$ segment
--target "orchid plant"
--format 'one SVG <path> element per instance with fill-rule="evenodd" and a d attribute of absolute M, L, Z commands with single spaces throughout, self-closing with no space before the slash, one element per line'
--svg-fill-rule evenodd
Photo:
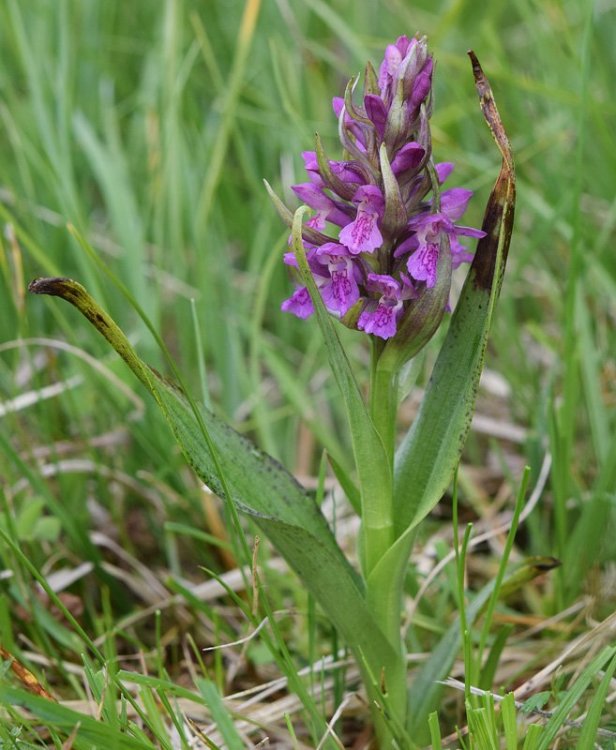
<path fill-rule="evenodd" d="M 68 279 L 38 279 L 30 285 L 31 292 L 59 296 L 74 304 L 101 332 L 155 397 L 195 473 L 235 510 L 252 518 L 305 584 L 354 653 L 370 703 L 379 747 L 413 747 L 413 728 L 426 717 L 418 716 L 413 686 L 408 686 L 405 648 L 401 633 L 404 586 L 417 527 L 445 493 L 455 470 L 468 431 L 495 303 L 499 294 L 513 222 L 515 190 L 512 156 L 488 83 L 474 54 L 469 52 L 483 113 L 502 155 L 502 168 L 487 204 L 482 230 L 458 224 L 472 195 L 468 189 L 441 187 L 454 169 L 450 162 L 434 162 L 430 131 L 433 61 L 424 38 L 401 37 L 387 48 L 378 72 L 369 63 L 365 70 L 361 103 L 353 99 L 359 78 L 351 79 L 344 96 L 333 100 L 344 158 L 331 161 L 317 135 L 315 150 L 302 154 L 308 180 L 292 188 L 303 204 L 293 215 L 267 185 L 278 211 L 291 228 L 290 248 L 283 258 L 299 282 L 281 309 L 303 319 L 315 315 L 326 345 L 329 362 L 344 401 L 353 447 L 355 473 L 352 477 L 331 462 L 361 521 L 358 569 L 345 555 L 311 495 L 282 467 L 208 410 L 197 405 L 140 360 L 124 334 L 79 284 Z M 465 263 L 471 264 L 415 423 L 396 449 L 396 424 L 401 370 L 429 341 L 449 311 L 452 270 Z M 363 397 L 335 327 L 338 322 L 367 336 L 372 350 L 369 397 Z M 460 240 L 465 237 L 480 239 L 474 256 Z"/>

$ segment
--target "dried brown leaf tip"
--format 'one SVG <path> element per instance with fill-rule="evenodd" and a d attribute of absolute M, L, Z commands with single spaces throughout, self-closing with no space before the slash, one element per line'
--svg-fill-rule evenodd
<path fill-rule="evenodd" d="M 31 672 L 12 655 L 0 645 L 0 658 L 10 662 L 11 669 L 18 681 L 30 692 L 52 701 L 56 700 L 41 684 L 34 674 Z"/>
<path fill-rule="evenodd" d="M 516 195 L 514 162 L 511 147 L 496 105 L 491 87 L 474 52 L 471 49 L 468 53 L 471 62 L 477 92 L 479 96 L 482 113 L 502 156 L 502 166 L 487 203 L 482 226 L 485 236 L 479 241 L 472 269 L 475 284 L 480 288 L 488 291 L 492 288 L 495 274 L 497 274 L 496 289 L 498 294 L 502 280 L 513 228 Z"/>

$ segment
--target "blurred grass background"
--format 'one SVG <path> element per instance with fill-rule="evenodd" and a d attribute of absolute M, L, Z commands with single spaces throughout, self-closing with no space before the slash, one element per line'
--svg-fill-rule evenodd
<path fill-rule="evenodd" d="M 473 434 L 467 450 L 468 464 L 499 463 L 505 481 L 515 488 L 524 462 L 537 474 L 546 449 L 553 459 L 548 491 L 527 524 L 521 544 L 525 554 L 554 555 L 564 562 L 552 585 L 526 603 L 538 614 L 554 614 L 590 592 L 596 595 L 600 612 L 613 605 L 616 526 L 616 350 L 615 346 L 616 104 L 614 100 L 616 9 L 610 0 L 496 0 L 488 4 L 461 0 L 329 0 L 264 0 L 263 4 L 180 0 L 35 0 L 0 4 L 0 217 L 3 227 L 0 269 L 0 471 L 4 488 L 0 523 L 44 576 L 88 562 L 93 568 L 72 586 L 86 631 L 99 634 L 146 602 L 107 568 L 109 551 L 90 534 L 100 528 L 146 567 L 198 579 L 200 566 L 225 570 L 224 534 L 158 414 L 103 343 L 61 303 L 26 297 L 27 281 L 39 275 L 65 275 L 84 282 L 129 334 L 148 361 L 160 367 L 163 360 L 138 317 L 66 228 L 72 223 L 138 300 L 168 345 L 194 394 L 210 399 L 220 413 L 302 477 L 315 477 L 323 446 L 342 462 L 349 445 L 317 328 L 278 311 L 291 286 L 281 259 L 287 237 L 261 183 L 264 177 L 294 206 L 289 185 L 303 180 L 300 153 L 311 148 L 316 130 L 335 154 L 336 126 L 330 99 L 398 34 L 427 33 L 437 62 L 433 136 L 435 157 L 457 163 L 450 183 L 475 189 L 467 223 L 477 225 L 498 168 L 498 155 L 479 112 L 466 50 L 475 49 L 489 78 L 516 154 L 519 190 L 516 228 L 487 363 L 506 386 L 506 418 L 527 430 L 513 462 L 496 439 Z M 0 600 L 0 633 L 4 647 L 74 657 L 81 651 L 67 624 L 50 616 L 35 592 L 32 574 L 3 543 L 3 566 L 12 571 Z M 360 380 L 368 358 L 360 337 L 344 331 Z M 47 675 L 67 693 L 83 691 L 57 662 Z M 301 599 L 297 583 L 286 578 L 271 588 L 274 600 L 290 589 Z M 418 383 L 424 383 L 437 343 L 432 344 L 417 370 Z M 230 626 L 219 613 L 209 611 L 215 633 Z M 469 513 L 479 506 L 467 490 Z M 124 646 L 138 636 L 123 630 Z M 216 537 L 194 538 L 195 528 Z"/>

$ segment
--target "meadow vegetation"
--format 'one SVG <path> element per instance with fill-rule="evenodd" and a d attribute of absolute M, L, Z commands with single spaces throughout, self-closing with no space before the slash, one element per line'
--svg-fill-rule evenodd
<path fill-rule="evenodd" d="M 475 50 L 491 83 L 515 153 L 518 184 L 516 224 L 473 425 L 453 488 L 431 514 L 415 547 L 405 603 L 409 680 L 418 680 L 426 720 L 415 729 L 418 748 L 611 748 L 615 747 L 616 457 L 616 195 L 615 10 L 608 1 L 576 0 L 299 1 L 93 0 L 5 0 L 0 6 L 0 295 L 0 742 L 3 747 L 256 747 L 266 739 L 275 747 L 365 747 L 371 741 L 369 713 L 345 642 L 253 524 L 237 518 L 192 474 L 156 406 L 106 343 L 65 304 L 26 295 L 28 281 L 40 275 L 79 279 L 122 327 L 146 362 L 170 375 L 157 343 L 106 268 L 125 285 L 167 345 L 188 390 L 294 473 L 316 495 L 348 556 L 354 556 L 357 525 L 326 458 L 343 465 L 351 453 L 342 404 L 329 370 L 319 328 L 279 311 L 292 286 L 282 260 L 288 237 L 262 184 L 265 177 L 290 206 L 298 203 L 288 187 L 302 180 L 300 152 L 313 148 L 315 130 L 329 147 L 337 139 L 330 98 L 399 34 L 427 34 L 436 61 L 432 148 L 457 166 L 450 182 L 474 189 L 467 224 L 478 226 L 501 161 L 481 116 L 466 50 Z M 398 435 L 408 430 L 443 336 L 442 330 L 408 369 Z M 362 388 L 369 382 L 369 355 L 362 336 L 342 328 L 340 334 Z M 444 673 L 421 669 L 436 652 Z"/>

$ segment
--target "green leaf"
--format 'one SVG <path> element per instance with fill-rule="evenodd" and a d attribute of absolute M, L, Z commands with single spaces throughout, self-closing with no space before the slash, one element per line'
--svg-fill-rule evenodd
<path fill-rule="evenodd" d="M 245 744 L 235 727 L 234 721 L 228 711 L 216 686 L 213 682 L 201 678 L 197 678 L 196 682 L 200 692 L 211 712 L 215 722 L 228 750 L 244 750 Z"/>
<path fill-rule="evenodd" d="M 239 511 L 251 517 L 297 574 L 353 649 L 364 672 L 398 678 L 405 665 L 399 663 L 394 649 L 381 632 L 365 599 L 363 582 L 341 551 L 327 523 L 316 504 L 288 471 L 204 407 L 197 413 L 182 392 L 141 361 L 118 326 L 95 302 L 81 285 L 69 279 L 38 279 L 29 286 L 30 292 L 61 297 L 75 306 L 102 334 L 156 399 L 189 463 L 200 478 L 223 499 L 232 502 Z"/>
<path fill-rule="evenodd" d="M 60 537 L 62 530 L 60 519 L 54 516 L 44 516 L 37 520 L 31 538 L 39 542 L 56 542 Z"/>
<path fill-rule="evenodd" d="M 513 693 L 509 692 L 503 699 L 500 705 L 501 709 L 501 714 L 506 746 L 506 750 L 518 750 L 518 744 L 517 717 L 516 713 L 515 698 Z"/>
<path fill-rule="evenodd" d="M 543 726 L 539 724 L 530 724 L 527 729 L 527 733 L 524 741 L 523 750 L 537 750 L 540 737 L 543 735 Z"/>
<path fill-rule="evenodd" d="M 493 99 L 489 85 L 475 56 L 470 52 L 474 73 L 483 113 L 502 155 L 502 167 L 487 204 L 483 225 L 486 236 L 479 241 L 476 254 L 432 374 L 431 380 L 416 419 L 397 452 L 394 485 L 394 508 L 397 536 L 417 525 L 440 500 L 451 480 L 469 429 L 494 309 L 500 290 L 513 225 L 515 198 L 515 178 L 511 150 Z"/>
<path fill-rule="evenodd" d="M 442 750 L 442 740 L 438 718 L 438 714 L 436 711 L 431 713 L 428 720 L 432 750 Z"/>
<path fill-rule="evenodd" d="M 551 691 L 541 691 L 531 696 L 525 701 L 520 709 L 522 713 L 529 714 L 542 709 L 546 706 L 551 697 Z"/>
<path fill-rule="evenodd" d="M 616 655 L 614 655 L 605 671 L 598 688 L 594 695 L 583 726 L 578 742 L 578 748 L 591 748 L 596 741 L 597 734 L 602 716 L 606 706 L 606 701 L 612 678 L 616 670 Z"/>
<path fill-rule="evenodd" d="M 513 630 L 513 625 L 507 625 L 498 630 L 495 636 L 487 658 L 481 669 L 478 687 L 485 690 L 490 690 L 492 686 L 498 665 L 504 648 L 510 635 Z"/>
<path fill-rule="evenodd" d="M 443 686 L 439 681 L 445 678 L 449 672 L 459 651 L 461 644 L 460 617 L 458 616 L 451 624 L 437 645 L 431 651 L 430 657 L 422 666 L 412 685 L 410 699 L 410 712 L 409 721 L 411 734 L 417 734 L 425 731 L 425 722 L 430 713 L 438 708 L 440 696 L 443 690 Z M 467 609 L 466 614 L 469 626 L 473 623 L 479 612 L 488 600 L 492 590 L 492 582 L 481 590 Z"/>

